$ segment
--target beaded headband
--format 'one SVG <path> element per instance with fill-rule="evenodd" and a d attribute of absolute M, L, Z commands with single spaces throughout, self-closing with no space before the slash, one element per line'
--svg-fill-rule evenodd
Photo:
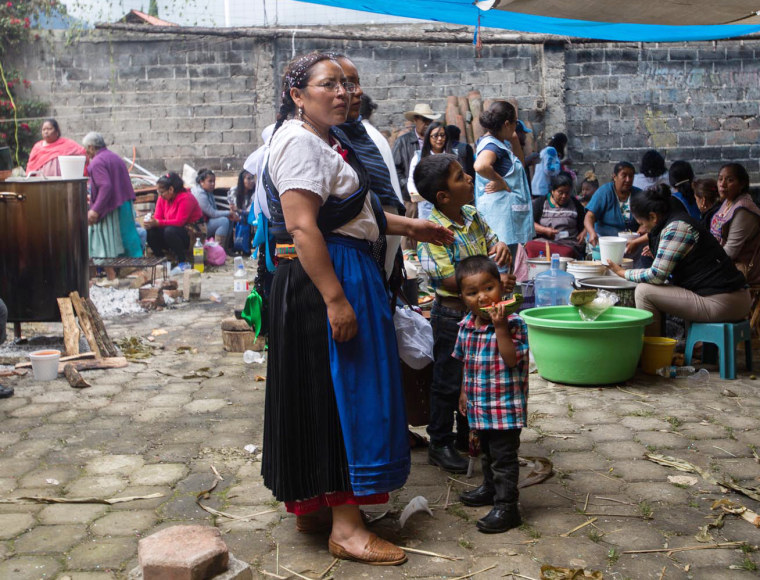
<path fill-rule="evenodd" d="M 303 56 L 295 63 L 290 71 L 285 74 L 283 81 L 283 88 L 281 96 L 282 101 L 285 101 L 287 93 L 293 88 L 298 88 L 303 81 L 309 69 L 317 62 L 321 60 L 325 60 L 325 57 L 332 58 L 329 54 L 316 53 L 312 53 Z"/>

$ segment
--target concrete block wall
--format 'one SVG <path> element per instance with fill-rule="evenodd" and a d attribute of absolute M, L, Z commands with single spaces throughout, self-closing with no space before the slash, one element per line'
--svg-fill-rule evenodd
<path fill-rule="evenodd" d="M 419 31 L 420 42 L 313 39 L 306 32 L 237 38 L 183 34 L 160 35 L 118 31 L 94 31 L 71 43 L 55 34 L 20 51 L 12 64 L 27 74 L 37 98 L 49 102 L 66 135 L 78 139 L 91 130 L 99 130 L 118 152 L 130 155 L 134 145 L 140 163 L 152 170 L 181 169 L 182 163 L 234 171 L 260 143 L 260 131 L 274 119 L 282 70 L 292 55 L 314 50 L 335 50 L 349 55 L 359 68 L 363 88 L 380 106 L 372 120 L 379 128 L 391 130 L 404 126 L 403 112 L 424 101 L 443 113 L 447 95 L 465 96 L 473 88 L 481 91 L 483 98 L 508 98 L 517 101 L 521 118 L 532 122 L 539 147 L 553 132 L 564 130 L 570 138 L 569 152 L 579 173 L 591 168 L 606 182 L 616 161 L 624 159 L 638 164 L 645 149 L 654 147 L 665 153 L 667 160 L 688 159 L 698 174 L 714 174 L 723 161 L 740 161 L 747 166 L 755 182 L 760 176 L 760 39 L 681 44 L 640 44 L 536 42 L 487 44 L 488 36 L 479 59 L 472 44 L 424 40 L 424 31 Z"/>

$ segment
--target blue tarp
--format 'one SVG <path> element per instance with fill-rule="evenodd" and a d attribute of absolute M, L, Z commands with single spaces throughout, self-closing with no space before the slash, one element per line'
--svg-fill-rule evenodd
<path fill-rule="evenodd" d="M 616 23 L 605 23 L 522 14 L 500 10 L 481 11 L 473 5 L 472 0 L 405 0 L 396 2 L 372 0 L 301 0 L 311 3 L 369 12 L 472 26 L 477 24 L 478 14 L 481 15 L 481 26 L 508 30 L 615 41 L 676 42 L 717 39 L 741 36 L 760 32 L 760 25 L 694 25 L 682 26 Z"/>

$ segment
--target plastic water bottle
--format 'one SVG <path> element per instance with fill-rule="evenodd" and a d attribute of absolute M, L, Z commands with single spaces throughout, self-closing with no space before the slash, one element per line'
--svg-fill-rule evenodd
<path fill-rule="evenodd" d="M 559 254 L 553 254 L 551 260 L 551 269 L 537 275 L 534 282 L 536 307 L 549 306 L 555 306 L 568 305 L 571 294 L 574 288 L 574 283 L 575 279 L 573 275 L 560 270 L 560 261 Z"/>
<path fill-rule="evenodd" d="M 692 366 L 668 366 L 657 369 L 656 373 L 660 376 L 668 378 L 674 378 L 678 379 L 685 378 L 695 382 L 707 382 L 709 379 L 709 371 L 703 368 L 698 370 Z"/>
<path fill-rule="evenodd" d="M 249 283 L 244 263 L 242 257 L 235 257 L 233 279 L 234 309 L 242 311 L 244 309 L 246 300 L 250 292 Z"/>
<path fill-rule="evenodd" d="M 204 264 L 205 260 L 205 254 L 202 242 L 200 238 L 197 238 L 194 246 L 193 247 L 193 268 L 199 272 L 203 273 L 205 268 Z"/>

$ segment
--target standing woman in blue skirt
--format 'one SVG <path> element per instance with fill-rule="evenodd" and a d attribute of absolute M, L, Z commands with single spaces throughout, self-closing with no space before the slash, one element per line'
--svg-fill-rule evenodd
<path fill-rule="evenodd" d="M 403 550 L 367 531 L 358 505 L 386 503 L 390 492 L 403 486 L 409 473 L 410 459 L 400 366 L 392 318 L 380 271 L 369 252 L 369 244 L 382 232 L 440 243 L 452 242 L 449 232 L 429 222 L 385 214 L 369 193 L 366 172 L 348 143 L 339 140 L 330 127 L 344 123 L 355 85 L 347 82 L 340 65 L 327 54 L 311 53 L 294 59 L 287 67 L 282 83 L 281 101 L 264 179 L 278 261 L 271 292 L 270 328 L 262 474 L 266 485 L 296 518 L 296 527 L 303 532 L 330 531 L 329 550 L 336 557 L 377 565 L 398 565 L 407 560 Z"/>

